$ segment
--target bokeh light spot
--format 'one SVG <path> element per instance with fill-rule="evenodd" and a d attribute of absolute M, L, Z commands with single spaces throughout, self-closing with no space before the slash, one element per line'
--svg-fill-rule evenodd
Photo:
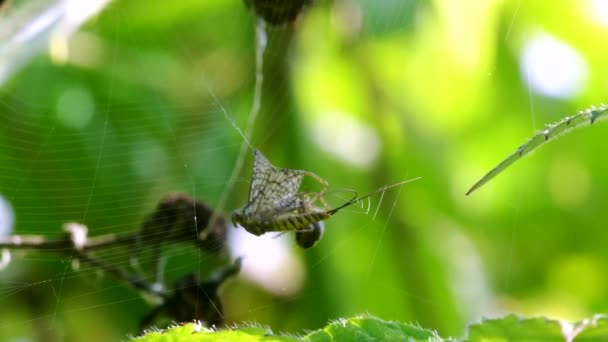
<path fill-rule="evenodd" d="M 588 72 L 587 64 L 579 52 L 564 42 L 560 41 L 553 37 L 546 34 L 542 34 L 534 37 L 526 43 L 522 53 L 520 66 L 522 74 L 528 85 L 534 91 L 547 96 L 558 98 L 570 98 L 579 94 L 585 85 Z"/>
<path fill-rule="evenodd" d="M 572 255 L 559 260 L 554 263 L 549 271 L 549 281 L 555 293 L 562 296 L 569 295 L 573 297 L 581 304 L 586 305 L 594 303 L 605 296 L 606 290 L 606 278 L 604 274 L 605 266 L 604 262 L 593 255 Z"/>
<path fill-rule="evenodd" d="M 131 151 L 131 163 L 132 167 L 138 176 L 145 179 L 163 178 L 161 176 L 166 175 L 169 157 L 168 157 L 164 147 L 156 140 L 150 139 L 143 139 L 135 144 Z"/>
<path fill-rule="evenodd" d="M 321 148 L 339 158 L 353 165 L 361 167 L 367 167 L 373 164 L 377 157 L 380 149 L 380 140 L 377 133 L 371 128 L 360 123 L 347 115 L 336 113 L 329 113 L 320 116 L 313 124 L 313 135 L 315 140 Z"/>
<path fill-rule="evenodd" d="M 292 234 L 286 234 L 279 237 L 275 234 L 268 233 L 261 236 L 254 236 L 241 228 L 235 229 L 230 226 L 228 240 L 231 255 L 235 258 L 244 256 L 240 275 L 259 285 L 273 294 L 281 296 L 291 296 L 298 292 L 304 284 L 305 276 L 305 269 L 303 263 L 291 252 L 287 238 L 293 238 Z"/>
<path fill-rule="evenodd" d="M 554 162 L 551 166 L 548 179 L 549 185 L 549 190 L 553 199 L 557 205 L 564 209 L 582 206 L 589 194 L 591 179 L 589 172 L 580 163 L 570 160 L 561 159 Z"/>
<path fill-rule="evenodd" d="M 608 27 L 608 0 L 591 0 L 589 3 L 589 14 L 592 19 L 599 24 L 605 27 Z"/>
<path fill-rule="evenodd" d="M 93 116 L 95 108 L 94 101 L 89 91 L 81 86 L 67 88 L 60 96 L 57 102 L 57 115 L 60 122 L 65 126 L 76 129 L 81 129 L 87 126 Z"/>
<path fill-rule="evenodd" d="M 13 229 L 14 219 L 14 211 L 9 203 L 4 197 L 0 195 L 0 237 L 10 235 Z"/>

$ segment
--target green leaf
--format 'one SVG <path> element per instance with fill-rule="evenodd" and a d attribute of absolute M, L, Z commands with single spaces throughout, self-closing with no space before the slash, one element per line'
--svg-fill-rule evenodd
<path fill-rule="evenodd" d="M 360 341 L 430 341 L 445 341 L 433 331 L 427 330 L 414 325 L 381 320 L 377 318 L 369 316 L 361 316 L 349 319 L 342 319 L 334 322 L 322 329 L 311 333 L 304 338 L 305 341 L 315 342 Z"/>
<path fill-rule="evenodd" d="M 433 331 L 415 325 L 382 320 L 372 316 L 367 315 L 334 321 L 322 329 L 314 331 L 303 337 L 283 336 L 275 335 L 267 328 L 251 326 L 217 331 L 205 328 L 193 323 L 171 328 L 165 331 L 152 332 L 134 340 L 141 342 L 217 341 L 256 342 L 295 342 L 299 341 L 312 342 L 365 342 L 369 341 L 396 342 L 400 341 L 415 342 L 438 342 L 451 341 L 474 342 L 534 342 L 538 341 L 549 342 L 595 342 L 608 341 L 608 316 L 600 315 L 574 324 L 542 317 L 524 318 L 512 315 L 496 319 L 488 319 L 469 327 L 465 337 L 461 339 L 443 338 Z"/>
<path fill-rule="evenodd" d="M 326 341 L 337 342 L 343 341 L 347 342 L 368 341 L 405 341 L 412 342 L 421 341 L 438 342 L 445 341 L 434 332 L 413 325 L 382 320 L 371 316 L 360 316 L 349 319 L 343 319 L 333 322 L 322 329 L 313 332 L 302 338 L 298 339 L 293 337 L 273 335 L 269 329 L 258 327 L 246 327 L 216 331 L 204 328 L 194 324 L 188 324 L 159 332 L 152 332 L 135 340 L 139 342 L 184 341 L 213 341 L 266 342 L 290 342 L 297 341 L 320 342 Z"/>
<path fill-rule="evenodd" d="M 210 329 L 204 328 L 199 325 L 192 323 L 183 325 L 165 330 L 167 331 L 152 332 L 134 340 L 140 342 L 170 342 L 186 341 L 190 342 L 225 341 L 254 342 L 296 342 L 300 340 L 290 337 L 273 336 L 271 331 L 267 329 L 259 327 L 246 327 L 216 331 Z"/>
<path fill-rule="evenodd" d="M 560 322 L 543 318 L 520 318 L 514 315 L 510 315 L 503 318 L 497 319 L 485 320 L 478 324 L 473 325 L 469 327 L 468 337 L 464 341 L 471 342 L 506 342 L 510 341 L 527 342 L 535 342 L 539 341 L 548 342 L 564 342 L 566 340 L 562 332 L 562 327 Z"/>
<path fill-rule="evenodd" d="M 589 320 L 585 320 L 576 325 L 573 330 L 575 338 L 571 340 L 574 342 L 595 342 L 608 341 L 608 317 L 605 315 L 598 315 L 593 318 Z"/>
<path fill-rule="evenodd" d="M 578 113 L 572 116 L 566 117 L 555 123 L 547 125 L 545 129 L 537 132 L 533 137 L 523 144 L 513 153 L 492 169 L 470 188 L 466 195 L 468 195 L 488 182 L 507 168 L 512 164 L 534 150 L 559 136 L 567 133 L 577 128 L 592 124 L 598 120 L 607 118 L 608 106 L 603 105 L 598 108 L 594 107 Z"/>

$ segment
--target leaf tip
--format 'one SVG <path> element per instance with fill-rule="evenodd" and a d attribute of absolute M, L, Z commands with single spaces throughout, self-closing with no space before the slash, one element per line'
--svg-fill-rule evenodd
<path fill-rule="evenodd" d="M 466 193 L 465 196 L 468 196 L 481 186 L 483 183 L 480 181 L 479 181 L 473 185 Z"/>

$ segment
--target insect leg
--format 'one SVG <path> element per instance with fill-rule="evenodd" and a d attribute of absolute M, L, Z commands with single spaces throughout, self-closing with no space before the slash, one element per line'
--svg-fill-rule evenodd
<path fill-rule="evenodd" d="M 311 202 L 318 200 L 322 203 L 326 210 L 330 210 L 331 207 L 329 205 L 325 200 L 323 196 L 328 189 L 329 188 L 329 184 L 326 180 L 311 172 L 307 171 L 303 174 L 312 178 L 321 184 L 324 187 L 318 192 L 314 193 L 314 195 Z"/>

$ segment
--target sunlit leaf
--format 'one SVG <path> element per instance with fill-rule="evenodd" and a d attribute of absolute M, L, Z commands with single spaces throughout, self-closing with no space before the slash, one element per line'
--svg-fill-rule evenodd
<path fill-rule="evenodd" d="M 320 330 L 314 332 L 306 336 L 304 340 L 314 342 L 347 341 L 413 341 L 445 341 L 434 332 L 414 325 L 396 322 L 386 321 L 374 317 L 365 316 L 348 319 L 342 319 L 332 323 Z"/>
<path fill-rule="evenodd" d="M 348 319 L 342 319 L 329 324 L 325 328 L 313 332 L 301 338 L 274 335 L 267 329 L 256 327 L 247 327 L 235 329 L 229 329 L 215 332 L 198 326 L 194 324 L 189 324 L 167 330 L 167 331 L 150 333 L 141 338 L 136 339 L 136 341 L 148 342 L 165 341 L 232 341 L 253 342 L 258 341 L 269 342 L 273 341 L 282 342 L 300 341 L 319 342 L 330 342 L 347 341 L 351 342 L 364 341 L 434 341 L 438 342 L 445 341 L 434 332 L 413 325 L 382 320 L 374 317 L 366 316 L 361 316 Z"/>
<path fill-rule="evenodd" d="M 217 332 L 209 329 L 203 328 L 193 323 L 190 323 L 163 331 L 149 333 L 142 337 L 135 339 L 135 341 L 144 342 L 181 341 L 195 341 L 199 342 L 210 341 L 229 341 L 252 342 L 293 342 L 299 340 L 294 338 L 277 336 L 271 334 L 267 329 L 256 327 L 248 327 L 218 331 Z"/>
<path fill-rule="evenodd" d="M 605 315 L 599 315 L 589 320 L 585 320 L 577 325 L 574 330 L 575 335 L 572 341 L 577 342 L 608 341 L 608 317 Z"/>
<path fill-rule="evenodd" d="M 472 325 L 469 329 L 467 342 L 491 342 L 514 341 L 524 342 L 545 341 L 549 342 L 553 341 L 558 342 L 565 342 L 560 323 L 557 321 L 544 318 L 531 318 L 525 319 L 510 315 L 503 318 L 497 319 L 485 320 L 478 324 Z"/>

